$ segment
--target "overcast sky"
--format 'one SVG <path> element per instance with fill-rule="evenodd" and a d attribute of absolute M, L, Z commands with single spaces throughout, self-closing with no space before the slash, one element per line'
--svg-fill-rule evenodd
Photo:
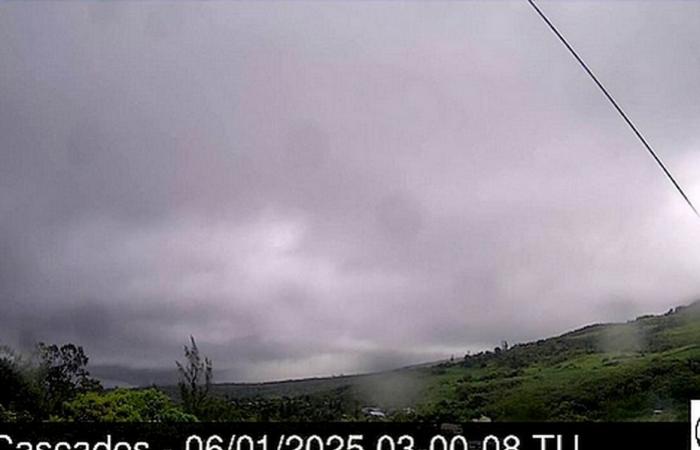
<path fill-rule="evenodd" d="M 594 322 L 625 320 L 700 299 L 700 223 L 633 135 L 563 47 L 524 1 L 474 2 L 246 2 L 167 3 L 9 2 L 0 6 L 0 341 L 27 350 L 36 340 L 83 344 L 97 374 L 111 380 L 139 384 L 169 379 L 190 333 L 213 359 L 217 381 L 250 381 L 371 371 L 493 347 L 505 339 L 513 343 L 549 336 Z M 696 203 L 700 203 L 700 2 L 580 2 L 541 2 L 544 9 L 626 109 Z"/>

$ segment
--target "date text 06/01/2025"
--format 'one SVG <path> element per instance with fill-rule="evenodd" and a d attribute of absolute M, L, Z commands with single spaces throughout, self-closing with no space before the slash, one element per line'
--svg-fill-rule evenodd
<path fill-rule="evenodd" d="M 332 435 L 325 437 L 313 434 L 305 436 L 295 434 L 281 435 L 276 439 L 272 439 L 266 435 L 256 437 L 244 435 L 233 435 L 227 440 L 218 435 L 212 435 L 205 438 L 198 435 L 191 435 L 186 441 L 185 450 L 423 450 L 519 450 L 524 441 L 529 441 L 527 448 L 533 448 L 533 445 L 540 450 L 579 450 L 579 435 L 565 436 L 558 434 L 533 434 L 521 437 L 513 434 L 503 436 L 489 435 L 480 440 L 472 440 L 462 435 L 445 436 L 441 435 L 434 435 L 426 442 L 417 442 L 413 436 L 406 434 L 395 436 L 387 434 L 368 441 L 362 434 Z"/>
<path fill-rule="evenodd" d="M 245 435 L 231 435 L 227 440 L 218 435 L 211 435 L 205 438 L 198 435 L 189 435 L 184 444 L 184 450 L 427 450 L 520 450 L 523 443 L 527 443 L 526 447 L 542 450 L 580 450 L 578 434 L 568 437 L 558 434 L 534 434 L 520 437 L 511 433 L 505 436 L 489 435 L 480 440 L 470 440 L 462 435 L 445 436 L 441 435 L 434 435 L 426 441 L 417 442 L 413 436 L 406 434 L 395 436 L 387 434 L 376 439 L 367 439 L 362 434 L 332 435 L 325 438 L 314 434 L 303 436 L 298 434 L 282 435 L 272 438 L 264 434 L 257 437 Z M 17 440 L 6 434 L 0 434 L 0 450 L 164 450 L 145 441 L 140 441 L 132 443 L 124 441 L 113 441 L 112 436 L 108 434 L 105 439 L 94 442 L 85 440 L 49 442 L 43 440 L 35 442 L 24 440 Z"/>

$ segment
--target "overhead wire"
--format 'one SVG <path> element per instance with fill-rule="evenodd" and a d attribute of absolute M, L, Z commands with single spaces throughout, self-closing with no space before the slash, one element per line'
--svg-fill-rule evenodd
<path fill-rule="evenodd" d="M 554 25 L 537 5 L 534 0 L 527 0 L 537 13 L 540 18 L 546 23 L 550 30 L 554 33 L 598 87 L 620 115 L 629 126 L 637 137 L 665 174 L 682 197 L 698 218 L 700 218 L 700 214 L 688 196 L 658 155 L 653 149 L 646 139 L 613 97 L 588 66 Z"/>

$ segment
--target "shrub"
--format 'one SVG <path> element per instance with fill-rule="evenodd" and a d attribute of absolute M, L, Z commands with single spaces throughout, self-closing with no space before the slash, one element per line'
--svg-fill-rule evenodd
<path fill-rule="evenodd" d="M 80 394 L 73 400 L 64 405 L 64 414 L 63 419 L 69 421 L 92 422 L 192 422 L 198 420 L 195 416 L 185 413 L 179 408 L 163 393 L 156 389 L 151 388 L 143 390 L 118 389 L 106 392 L 89 392 Z"/>

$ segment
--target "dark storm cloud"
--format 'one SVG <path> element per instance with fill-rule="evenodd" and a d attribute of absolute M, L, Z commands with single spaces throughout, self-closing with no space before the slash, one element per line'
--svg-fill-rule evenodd
<path fill-rule="evenodd" d="M 38 340 L 84 344 L 100 377 L 115 383 L 137 384 L 172 380 L 174 363 L 191 334 L 214 360 L 218 381 L 271 379 L 379 370 L 513 342 L 538 338 L 596 321 L 622 320 L 696 299 L 700 290 L 700 227 L 655 165 L 566 52 L 524 2 L 142 3 L 63 3 L 4 3 L 0 17 L 0 266 L 0 340 L 27 349 Z M 699 100 L 697 93 L 699 4 L 688 2 L 544 2 L 544 7 L 638 123 L 693 198 L 700 199 Z"/>

